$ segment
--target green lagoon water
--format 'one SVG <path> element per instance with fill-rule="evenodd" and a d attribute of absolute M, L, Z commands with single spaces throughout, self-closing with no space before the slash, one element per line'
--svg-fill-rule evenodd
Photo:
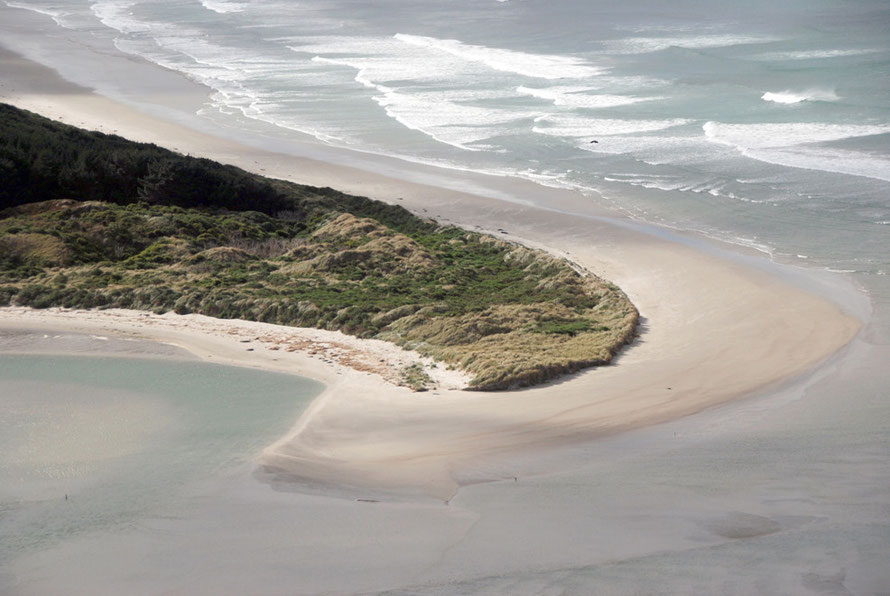
<path fill-rule="evenodd" d="M 0 563 L 87 532 L 127 530 L 145 519 L 181 515 L 198 494 L 195 488 L 203 482 L 244 469 L 263 449 L 285 433 L 323 386 L 299 377 L 196 362 L 92 356 L 2 355 L 0 359 Z"/>

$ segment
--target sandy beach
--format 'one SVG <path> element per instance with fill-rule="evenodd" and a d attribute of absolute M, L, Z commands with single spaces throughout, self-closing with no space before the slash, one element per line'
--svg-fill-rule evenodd
<path fill-rule="evenodd" d="M 302 375 L 323 382 L 327 388 L 284 437 L 267 448 L 257 463 L 265 481 L 282 490 L 269 494 L 242 482 L 224 489 L 226 498 L 191 523 L 202 529 L 221 511 L 246 502 L 257 504 L 238 526 L 236 535 L 259 548 L 263 540 L 246 538 L 247 527 L 270 529 L 293 512 L 294 503 L 320 516 L 331 532 L 317 552 L 340 552 L 355 534 L 342 518 L 356 503 L 295 494 L 301 483 L 369 491 L 416 504 L 370 513 L 374 527 L 405 522 L 405 536 L 391 556 L 374 560 L 379 540 L 360 540 L 353 554 L 357 567 L 341 577 L 312 554 L 311 539 L 301 536 L 298 557 L 278 537 L 270 542 L 268 564 L 295 567 L 275 580 L 273 593 L 286 589 L 299 569 L 309 569 L 297 591 L 346 593 L 439 583 L 429 593 L 453 593 L 466 578 L 483 578 L 469 590 L 506 589 L 491 578 L 527 568 L 499 550 L 486 555 L 484 545 L 528 544 L 517 561 L 538 560 L 543 571 L 637 558 L 645 568 L 634 577 L 653 579 L 667 562 L 645 557 L 731 542 L 738 527 L 752 536 L 771 535 L 770 518 L 783 528 L 799 528 L 806 522 L 772 515 L 741 473 L 738 491 L 723 511 L 708 497 L 695 496 L 696 506 L 682 504 L 689 496 L 682 490 L 659 493 L 668 454 L 656 456 L 646 449 L 674 437 L 673 453 L 709 448 L 721 431 L 728 439 L 716 453 L 731 454 L 742 437 L 772 432 L 775 421 L 763 422 L 763 412 L 795 402 L 803 388 L 840 364 L 860 331 L 870 316 L 869 301 L 840 279 L 773 264 L 758 254 L 678 232 L 647 226 L 600 209 L 574 192 L 471 174 L 437 183 L 437 174 L 418 164 L 400 178 L 377 173 L 395 169 L 394 160 L 358 155 L 333 163 L 241 144 L 226 134 L 214 136 L 91 92 L 12 52 L 0 50 L 0 100 L 67 123 L 230 163 L 264 175 L 341 190 L 402 205 L 420 215 L 493 234 L 565 257 L 622 287 L 643 317 L 639 336 L 612 364 L 529 389 L 491 393 L 462 391 L 467 379 L 442 369 L 437 390 L 417 394 L 394 383 L 399 369 L 419 358 L 394 346 L 318 330 L 301 330 L 264 324 L 134 312 L 0 309 L 0 329 L 40 329 L 144 339 L 176 346 L 206 361 Z M 151 586 L 150 592 L 253 588 L 257 583 L 232 584 L 230 572 L 197 584 L 182 565 Z M 54 560 L 54 569 L 74 571 L 68 560 L 84 560 L 97 549 L 87 541 L 55 554 L 29 560 L 18 572 L 37 574 Z M 150 585 L 96 563 L 74 573 L 90 585 L 90 573 L 104 577 L 113 590 Z M 546 493 L 556 511 L 562 501 L 565 519 L 550 511 L 527 526 L 504 517 L 538 511 L 535 499 Z M 605 518 L 583 512 L 619 501 L 648 477 L 654 482 Z M 600 486 L 576 501 L 568 474 L 584 464 L 583 484 Z M 133 559 L 169 547 L 144 536 L 128 553 Z M 212 550 L 197 565 L 200 578 L 213 577 L 211 557 L 237 556 Z M 872 561 L 860 558 L 866 587 L 878 582 Z M 171 552 L 190 552 L 197 544 L 182 531 Z M 614 491 L 592 480 L 613 474 L 627 485 Z M 535 592 L 534 574 L 515 583 L 518 592 Z M 168 103 L 187 106 L 201 94 L 183 84 L 194 95 L 178 96 Z M 634 508 L 645 507 L 661 521 L 647 526 Z M 619 594 L 650 585 L 615 580 Z M 591 547 L 582 536 L 582 528 L 604 532 Z M 33 583 L 49 593 L 57 580 L 45 579 Z M 262 565 L 256 553 L 240 560 L 245 566 Z M 506 497 L 504 490 L 515 483 L 524 493 Z M 800 514 L 818 516 L 809 504 L 799 507 Z M 695 588 L 694 580 L 680 578 L 675 585 Z M 530 545 L 541 536 L 551 549 Z M 805 552 L 792 565 L 805 568 Z M 576 523 L 579 531 L 558 536 Z"/>
<path fill-rule="evenodd" d="M 358 170 L 239 146 L 151 117 L 65 82 L 47 70 L 7 55 L 4 70 L 11 71 L 2 100 L 65 122 L 232 163 L 249 170 L 302 183 L 327 186 L 404 205 L 419 214 L 475 229 L 508 231 L 507 238 L 562 255 L 619 285 L 639 308 L 644 321 L 639 339 L 612 365 L 538 388 L 493 394 L 475 394 L 444 389 L 432 400 L 383 385 L 369 389 L 331 387 L 322 400 L 296 425 L 293 433 L 269 449 L 262 463 L 284 475 L 398 487 L 419 487 L 443 499 L 449 499 L 466 479 L 468 465 L 485 457 L 598 437 L 691 414 L 780 383 L 808 371 L 846 345 L 860 328 L 861 322 L 829 300 L 800 289 L 775 275 L 699 250 L 593 211 L 570 194 L 517 181 L 511 191 L 519 197 L 550 192 L 549 205 L 569 204 L 573 211 L 541 208 L 392 179 Z M 260 353 L 236 355 L 208 339 L 207 327 L 182 326 L 176 331 L 178 345 L 230 363 L 286 370 L 284 364 Z M 117 314 L 118 323 L 98 313 L 67 315 L 85 328 L 95 321 L 104 333 L 131 325 L 141 316 Z M 330 383 L 332 375 L 302 361 L 288 370 Z M 54 327 L 64 314 L 28 313 L 38 327 Z M 143 326 L 143 336 L 167 342 L 166 331 Z M 26 82 L 35 80 L 45 87 L 53 82 L 52 92 L 33 93 Z M 228 322 L 215 323 L 209 337 L 226 336 Z M 2 318 L 20 320 L 22 314 L 6 310 Z"/>

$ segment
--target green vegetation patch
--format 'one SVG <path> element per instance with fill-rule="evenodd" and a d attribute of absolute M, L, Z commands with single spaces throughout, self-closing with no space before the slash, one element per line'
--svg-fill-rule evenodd
<path fill-rule="evenodd" d="M 405 367 L 401 371 L 400 383 L 405 386 L 409 387 L 415 391 L 426 391 L 432 383 L 432 379 L 425 371 L 422 364 L 416 363 Z"/>
<path fill-rule="evenodd" d="M 593 327 L 591 321 L 584 319 L 560 319 L 556 320 L 541 321 L 532 329 L 538 333 L 563 334 L 574 336 L 580 333 L 588 331 Z"/>
<path fill-rule="evenodd" d="M 635 308 L 615 286 L 578 272 L 563 260 L 501 240 L 413 216 L 403 209 L 333 191 L 264 179 L 233 168 L 104 135 L 84 132 L 0 104 L 0 170 L 0 242 L 0 303 L 35 307 L 120 308 L 188 313 L 342 331 L 360 337 L 386 339 L 471 372 L 474 389 L 498 389 L 535 383 L 581 368 L 608 362 L 620 347 L 632 339 L 638 318 Z M 429 382 L 420 371 L 405 370 L 405 383 L 418 389 Z"/>

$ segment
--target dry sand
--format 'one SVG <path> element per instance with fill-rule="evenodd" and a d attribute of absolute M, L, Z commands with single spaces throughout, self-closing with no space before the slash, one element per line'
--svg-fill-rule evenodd
<path fill-rule="evenodd" d="M 378 375 L 321 365 L 304 351 L 289 353 L 264 347 L 249 353 L 237 337 L 257 338 L 264 334 L 312 338 L 307 332 L 195 317 L 148 317 L 139 313 L 24 312 L 8 308 L 0 314 L 2 325 L 25 321 L 33 327 L 129 333 L 176 344 L 213 361 L 288 371 L 322 380 L 330 386 L 286 437 L 265 451 L 261 464 L 285 476 L 364 486 L 419 489 L 442 499 L 450 499 L 461 485 L 486 480 L 483 463 L 678 418 L 779 384 L 810 370 L 851 341 L 862 324 L 829 300 L 801 289 L 776 276 L 719 255 L 719 250 L 701 251 L 623 220 L 614 220 L 574 193 L 547 189 L 522 181 L 489 180 L 482 176 L 466 174 L 466 184 L 482 192 L 489 186 L 498 186 L 497 199 L 400 180 L 361 170 L 248 147 L 164 121 L 65 82 L 49 70 L 5 52 L 1 100 L 82 127 L 110 132 L 233 164 L 268 175 L 397 202 L 422 215 L 478 229 L 507 232 L 505 237 L 562 254 L 619 285 L 637 306 L 643 318 L 640 338 L 611 365 L 533 389 L 485 394 L 447 389 L 420 395 L 393 386 Z M 382 347 L 340 337 L 356 359 L 372 367 Z"/>

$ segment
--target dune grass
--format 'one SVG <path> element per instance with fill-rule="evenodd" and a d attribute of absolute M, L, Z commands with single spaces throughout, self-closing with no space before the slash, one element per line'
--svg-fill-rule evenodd
<path fill-rule="evenodd" d="M 359 337 L 384 339 L 415 350 L 472 374 L 471 388 L 489 390 L 529 385 L 589 366 L 605 364 L 633 337 L 638 318 L 637 311 L 619 288 L 546 253 L 412 215 L 402 208 L 333 191 L 262 178 L 231 167 L 63 125 L 0 104 L 0 225 L 0 303 L 35 307 L 120 308 L 188 313 L 342 331 Z M 405 371 L 411 385 L 421 389 L 428 378 L 422 371 Z"/>

